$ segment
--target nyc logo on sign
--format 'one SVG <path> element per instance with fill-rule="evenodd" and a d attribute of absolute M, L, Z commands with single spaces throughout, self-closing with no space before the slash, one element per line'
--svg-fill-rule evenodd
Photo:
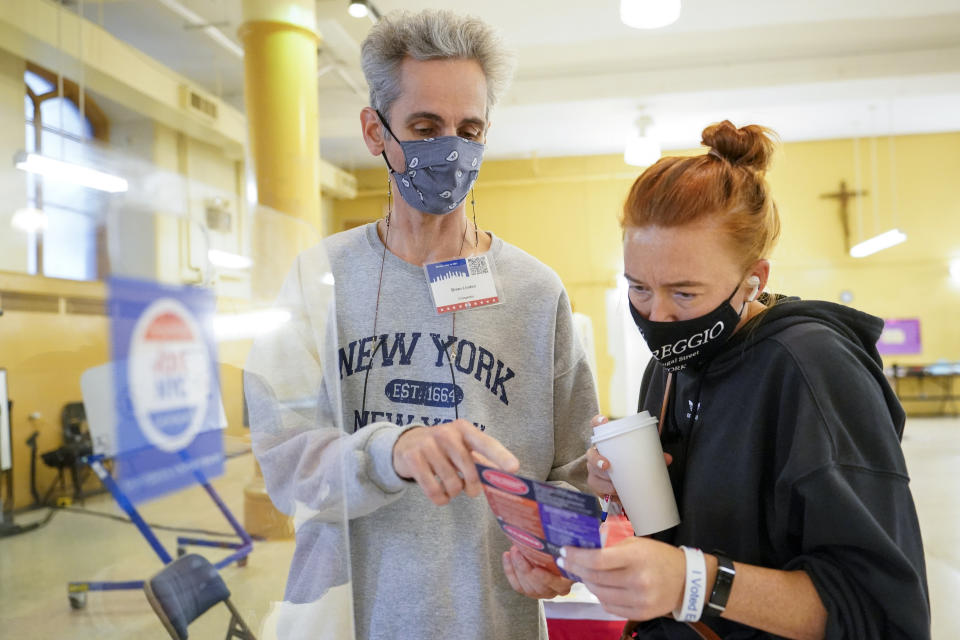
<path fill-rule="evenodd" d="M 176 452 L 189 445 L 200 431 L 207 413 L 213 373 L 206 343 L 199 325 L 192 312 L 176 299 L 165 297 L 154 301 L 139 318 L 134 330 L 127 367 L 132 405 L 141 431 L 150 444 L 163 451 Z"/>
<path fill-rule="evenodd" d="M 216 351 L 212 331 L 212 318 L 216 305 L 212 292 L 202 288 L 172 286 L 122 278 L 114 278 L 109 281 L 111 328 L 116 396 L 118 453 L 115 459 L 119 486 L 136 502 L 163 495 L 223 473 L 223 451 Z"/>

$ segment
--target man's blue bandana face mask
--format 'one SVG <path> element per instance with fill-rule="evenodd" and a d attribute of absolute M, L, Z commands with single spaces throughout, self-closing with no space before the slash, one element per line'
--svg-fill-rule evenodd
<path fill-rule="evenodd" d="M 395 171 L 386 156 L 385 151 L 381 154 L 396 182 L 401 196 L 407 204 L 417 210 L 436 215 L 446 214 L 457 208 L 465 199 L 477 178 L 485 145 L 456 136 L 448 136 L 409 141 L 401 141 L 395 136 L 384 118 L 378 110 L 377 114 L 384 126 L 403 151 L 406 165 L 403 172 Z"/>

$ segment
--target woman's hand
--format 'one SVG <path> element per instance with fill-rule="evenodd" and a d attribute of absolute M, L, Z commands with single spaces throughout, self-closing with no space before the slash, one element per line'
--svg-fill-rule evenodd
<path fill-rule="evenodd" d="M 561 565 L 567 573 L 579 577 L 609 613 L 632 620 L 646 620 L 668 614 L 680 607 L 685 584 L 686 562 L 684 552 L 677 547 L 647 538 L 634 537 L 616 545 L 600 549 L 587 549 L 565 546 Z"/>
<path fill-rule="evenodd" d="M 588 485 L 594 492 L 597 496 L 609 496 L 612 498 L 616 498 L 616 491 L 611 481 L 609 474 L 610 462 L 600 454 L 595 446 L 591 446 L 587 451 Z M 609 421 L 605 416 L 597 415 L 591 421 L 591 427 L 595 427 Z"/>
<path fill-rule="evenodd" d="M 614 500 L 618 497 L 609 475 L 610 465 L 609 460 L 602 456 L 594 445 L 588 449 L 586 456 L 588 472 L 588 486 L 599 496 L 608 496 Z M 602 415 L 597 415 L 591 421 L 591 427 L 596 427 L 609 421 Z M 670 454 L 664 453 L 665 462 L 668 466 L 673 459 Z"/>
<path fill-rule="evenodd" d="M 504 553 L 502 557 L 504 572 L 513 589 L 522 594 L 535 599 L 548 599 L 569 593 L 574 582 L 561 576 L 556 575 L 532 564 L 523 556 L 517 547 L 513 546 L 510 550 Z"/>

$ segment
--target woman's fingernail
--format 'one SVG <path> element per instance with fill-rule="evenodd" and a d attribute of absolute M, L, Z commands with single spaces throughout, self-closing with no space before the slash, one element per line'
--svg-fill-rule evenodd
<path fill-rule="evenodd" d="M 560 550 L 560 556 L 564 558 L 566 557 L 567 553 L 565 549 L 566 548 L 561 547 Z"/>
<path fill-rule="evenodd" d="M 557 566 L 562 569 L 564 568 L 565 563 L 563 558 L 558 558 L 556 561 Z"/>

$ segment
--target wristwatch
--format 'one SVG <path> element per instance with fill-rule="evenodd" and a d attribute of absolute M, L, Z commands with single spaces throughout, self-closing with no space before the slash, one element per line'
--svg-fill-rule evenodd
<path fill-rule="evenodd" d="M 703 611 L 703 616 L 719 616 L 724 612 L 736 573 L 732 560 L 721 553 L 714 552 L 718 562 L 717 574 L 712 592 L 706 606 Z"/>

